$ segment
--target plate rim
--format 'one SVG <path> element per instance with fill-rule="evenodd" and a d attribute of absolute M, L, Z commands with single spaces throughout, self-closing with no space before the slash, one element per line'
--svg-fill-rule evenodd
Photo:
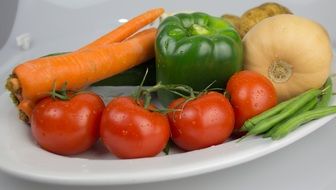
<path fill-rule="evenodd" d="M 82 177 L 63 175 L 45 175 L 49 172 L 34 172 L 23 170 L 19 170 L 15 167 L 11 167 L 1 162 L 1 156 L 0 159 L 0 169 L 6 173 L 23 179 L 45 183 L 53 184 L 72 185 L 114 185 L 137 184 L 164 181 L 185 178 L 208 173 L 228 168 L 257 159 L 271 153 L 279 150 L 305 137 L 325 125 L 336 117 L 336 114 L 313 121 L 307 126 L 299 129 L 293 132 L 281 140 L 275 141 L 268 139 L 264 139 L 261 137 L 249 137 L 242 142 L 241 143 L 252 141 L 258 141 L 269 142 L 268 146 L 265 146 L 252 154 L 247 154 L 237 159 L 230 162 L 226 162 L 225 157 L 218 156 L 212 157 L 206 160 L 203 160 L 203 165 L 193 168 L 189 166 L 187 168 L 180 166 L 166 168 L 164 171 L 158 172 L 156 170 L 148 171 L 141 173 L 137 173 L 130 175 L 123 174 L 119 176 L 111 175 L 106 175 L 106 173 L 90 175 L 78 175 Z M 177 157 L 187 154 L 194 154 L 197 152 L 201 153 L 207 150 L 207 149 L 192 151 L 181 154 L 177 154 L 161 157 L 159 158 L 164 160 L 179 159 Z M 215 149 L 219 149 L 227 143 L 223 143 L 223 144 L 211 147 Z M 0 96 L 0 100 L 4 98 L 9 93 L 5 92 Z M 332 104 L 336 104 L 336 99 L 333 97 Z M 142 160 L 156 159 L 155 157 L 153 158 L 146 158 Z M 235 143 L 239 140 L 234 140 L 229 143 Z M 130 159 L 127 161 L 134 160 L 140 160 L 142 159 Z"/>

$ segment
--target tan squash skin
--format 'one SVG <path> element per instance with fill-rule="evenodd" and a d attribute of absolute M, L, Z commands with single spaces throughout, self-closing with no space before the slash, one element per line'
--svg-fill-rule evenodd
<path fill-rule="evenodd" d="M 320 88 L 324 83 L 329 75 L 333 56 L 331 43 L 327 32 L 318 24 L 307 19 L 293 15 L 284 14 L 268 18 L 262 21 L 252 28 L 243 39 L 245 57 L 244 58 L 244 69 L 258 72 L 262 74 L 272 81 L 276 89 L 279 101 L 283 101 L 293 97 L 311 88 Z M 270 73 L 271 66 L 274 62 L 279 60 L 288 64 L 292 68 L 292 73 L 286 81 L 280 82 L 275 80 Z"/>

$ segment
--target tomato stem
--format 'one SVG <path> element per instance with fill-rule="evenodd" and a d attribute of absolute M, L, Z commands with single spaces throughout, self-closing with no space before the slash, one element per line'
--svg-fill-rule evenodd
<path fill-rule="evenodd" d="M 142 92 L 143 90 L 143 86 L 146 78 L 148 74 L 148 67 L 146 70 L 143 78 L 134 95 L 133 95 L 136 100 L 139 100 Z"/>
<path fill-rule="evenodd" d="M 212 82 L 197 95 L 200 96 L 207 93 L 208 91 L 217 90 L 223 90 L 223 88 L 209 88 L 217 81 L 215 80 Z"/>
<path fill-rule="evenodd" d="M 58 99 L 63 100 L 68 100 L 71 98 L 68 96 L 67 83 L 66 81 L 62 86 L 61 90 L 56 90 L 56 82 L 54 82 L 53 85 L 52 91 L 50 92 L 49 93 L 54 100 Z"/>
<path fill-rule="evenodd" d="M 186 96 L 183 94 L 173 90 L 169 90 L 169 92 L 173 93 L 184 98 L 188 98 L 188 96 Z"/>
<path fill-rule="evenodd" d="M 210 90 L 224 90 L 221 88 L 210 88 L 216 81 L 216 80 L 209 84 L 204 90 L 200 92 L 198 91 L 194 91 L 193 88 L 187 85 L 181 84 L 163 84 L 159 82 L 155 85 L 146 89 L 144 88 L 143 87 L 144 82 L 148 73 L 148 69 L 147 69 L 143 78 L 139 86 L 133 95 L 133 96 L 138 103 L 142 100 L 144 100 L 143 105 L 145 109 L 149 109 L 148 108 L 152 100 L 151 93 L 156 92 L 160 90 L 165 90 L 177 95 L 186 99 L 186 102 L 190 101 L 200 96 Z"/>
<path fill-rule="evenodd" d="M 171 84 L 165 85 L 160 82 L 159 82 L 155 85 L 146 89 L 143 88 L 143 84 L 147 74 L 148 70 L 146 70 L 146 72 L 142 81 L 137 90 L 133 95 L 133 96 L 139 103 L 141 99 L 145 100 L 143 104 L 145 109 L 147 109 L 151 102 L 152 96 L 151 98 L 151 93 L 156 92 L 160 90 L 166 90 L 171 92 L 182 97 L 187 98 L 185 99 L 190 98 L 194 99 L 196 97 L 195 94 L 196 93 L 198 94 L 199 92 L 195 92 L 191 87 L 187 85 L 177 84 Z M 183 94 L 185 93 L 189 94 L 188 96 Z"/>
<path fill-rule="evenodd" d="M 150 111 L 157 112 L 164 114 L 166 114 L 170 112 L 173 112 L 182 111 L 182 109 L 170 109 L 166 108 L 156 109 L 151 108 L 150 110 L 149 108 Z"/>
<path fill-rule="evenodd" d="M 189 86 L 188 85 L 178 84 L 166 84 L 166 85 L 159 82 L 154 86 L 150 88 L 146 89 L 149 93 L 155 92 L 159 90 L 166 90 L 181 96 L 183 97 L 187 96 L 181 93 L 177 92 L 180 91 L 186 93 L 190 94 L 189 95 L 188 97 L 190 97 L 194 98 L 196 93 L 198 94 L 198 92 L 196 92 Z"/>

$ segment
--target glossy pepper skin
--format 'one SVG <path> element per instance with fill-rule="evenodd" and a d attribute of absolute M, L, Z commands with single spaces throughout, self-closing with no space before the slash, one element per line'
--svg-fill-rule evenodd
<path fill-rule="evenodd" d="M 230 23 L 222 19 L 204 13 L 196 12 L 190 14 L 182 13 L 167 17 L 161 23 L 159 27 L 155 45 L 156 55 L 156 73 L 157 81 L 166 84 L 184 84 L 189 85 L 196 90 L 202 90 L 214 81 L 216 81 L 212 87 L 224 88 L 230 76 L 242 69 L 243 51 L 241 40 L 239 34 Z M 162 103 L 166 106 L 174 97 L 172 93 L 165 91 L 159 91 L 158 96 Z"/>

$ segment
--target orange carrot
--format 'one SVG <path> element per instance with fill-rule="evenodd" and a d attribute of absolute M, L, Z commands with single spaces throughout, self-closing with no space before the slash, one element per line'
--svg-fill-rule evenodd
<path fill-rule="evenodd" d="M 148 28 L 150 29 L 146 29 L 138 32 L 131 36 L 126 39 L 125 40 L 125 41 L 130 40 L 134 38 L 135 38 L 140 35 L 144 35 L 145 33 L 149 33 L 153 31 L 151 30 L 157 30 L 154 28 Z"/>
<path fill-rule="evenodd" d="M 26 114 L 26 116 L 30 117 L 32 113 L 33 109 L 35 105 L 35 104 L 36 103 L 31 100 L 26 99 L 24 100 L 23 100 L 19 103 L 18 108 L 20 110 Z"/>
<path fill-rule="evenodd" d="M 92 47 L 96 47 L 102 45 L 110 44 L 116 42 L 120 42 L 124 40 L 130 36 L 135 33 L 140 29 L 154 21 L 164 12 L 164 8 L 156 8 L 148 11 L 136 17 L 135 17 L 124 24 L 120 26 L 114 30 L 103 36 L 91 43 L 81 48 L 80 50 L 87 49 Z"/>
<path fill-rule="evenodd" d="M 41 58 L 29 61 L 17 66 L 14 70 L 13 73 L 19 81 L 21 90 L 21 99 L 18 108 L 29 116 L 36 101 L 48 95 L 55 83 L 57 89 L 61 89 L 62 86 L 66 81 L 68 90 L 78 90 L 91 84 L 124 71 L 153 57 L 154 57 L 154 44 L 156 32 L 155 27 L 144 31 L 130 39 L 123 42 L 95 47 L 62 55 Z"/>
<path fill-rule="evenodd" d="M 132 19 L 126 23 L 95 41 L 75 52 L 57 56 L 41 58 L 29 61 L 16 67 L 13 71 L 13 74 L 7 79 L 6 88 L 11 91 L 11 96 L 14 102 L 18 102 L 18 108 L 23 112 L 24 120 L 29 122 L 29 118 L 36 101 L 46 96 L 55 82 L 57 90 L 64 82 L 68 82 L 68 90 L 77 90 L 82 88 L 95 82 L 114 75 L 130 68 L 135 65 L 139 64 L 154 56 L 154 41 L 156 29 L 149 29 L 130 36 L 146 25 L 152 22 L 160 16 L 165 11 L 161 8 L 156 8 L 148 11 Z"/>

